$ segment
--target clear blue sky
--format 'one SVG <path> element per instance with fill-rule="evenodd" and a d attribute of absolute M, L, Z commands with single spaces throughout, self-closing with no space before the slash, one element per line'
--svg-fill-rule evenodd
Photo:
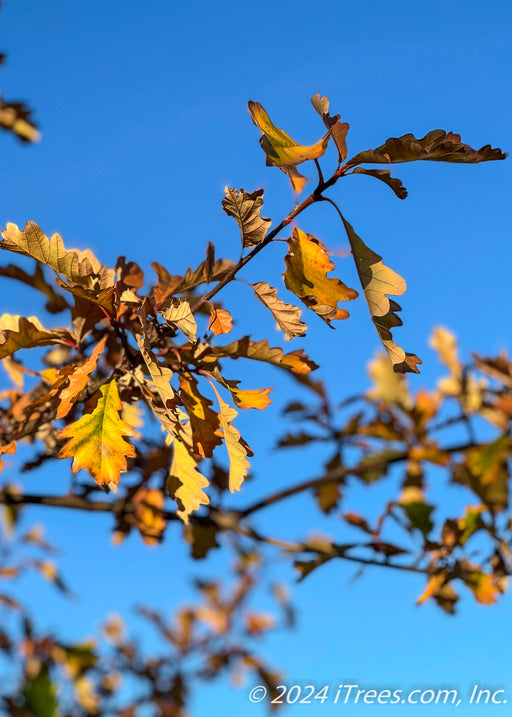
<path fill-rule="evenodd" d="M 6 98 L 31 100 L 44 138 L 37 147 L 24 147 L 2 136 L 2 223 L 36 220 L 47 234 L 59 230 L 68 246 L 90 247 L 108 265 L 121 253 L 147 269 L 155 258 L 175 274 L 202 261 L 208 241 L 214 241 L 218 255 L 239 256 L 237 228 L 219 209 L 225 185 L 265 190 L 265 214 L 278 223 L 294 201 L 283 173 L 267 167 L 245 105 L 249 99 L 261 101 L 277 124 L 306 145 L 320 138 L 322 127 L 308 100 L 317 91 L 330 97 L 332 109 L 350 123 L 349 152 L 354 153 L 411 130 L 418 136 L 436 127 L 460 132 L 463 140 L 476 147 L 489 143 L 511 152 L 511 57 L 512 5 L 507 0 L 430 3 L 423 0 L 308 2 L 303 0 L 250 3 L 93 0 L 6 0 L 0 19 L 8 66 L 1 70 L 1 89 Z M 423 357 L 422 376 L 413 379 L 415 386 L 430 385 L 440 371 L 426 339 L 434 326 L 442 323 L 458 333 L 463 355 L 473 350 L 488 354 L 512 347 L 508 306 L 512 297 L 510 281 L 511 161 L 468 166 L 421 163 L 396 168 L 410 193 L 402 203 L 383 185 L 361 176 L 344 181 L 334 194 L 361 237 L 407 280 L 408 290 L 402 302 L 404 326 L 395 333 L 399 344 Z M 451 620 L 430 604 L 414 607 L 423 580 L 374 571 L 350 585 L 351 569 L 333 562 L 296 588 L 299 629 L 269 639 L 264 648 L 271 661 L 287 670 L 287 683 L 335 684 L 350 679 L 376 687 L 454 686 L 465 692 L 476 682 L 512 689 L 508 644 L 512 636 L 509 596 L 490 609 L 462 599 L 458 616 Z M 132 604 L 142 602 L 170 610 L 191 595 L 186 583 L 192 571 L 174 528 L 162 546 L 149 551 L 135 535 L 117 550 L 109 546 L 109 518 L 33 510 L 26 517 L 49 522 L 48 538 L 66 546 L 61 565 L 80 602 L 64 601 L 37 580 L 25 579 L 22 594 L 44 622 L 76 637 L 92 631 L 110 609 L 128 615 Z M 367 386 L 366 368 L 379 343 L 362 300 L 334 333 L 310 316 L 311 335 L 301 344 L 319 363 L 337 398 Z M 291 385 L 263 368 L 252 386 L 277 385 L 273 407 L 241 421 L 255 452 L 256 481 L 239 497 L 240 506 L 272 484 L 285 484 L 315 474 L 315 455 L 271 455 L 272 436 L 280 427 L 279 408 L 293 396 Z M 247 691 L 224 684 L 204 687 L 194 700 L 192 714 L 264 715 L 266 707 L 248 705 Z M 335 250 L 347 246 L 333 212 L 323 205 L 299 222 Z M 243 278 L 278 283 L 283 264 L 279 244 L 251 265 Z M 294 521 L 269 511 L 266 525 L 278 524 L 283 536 L 293 537 L 296 523 L 316 522 L 309 498 L 294 503 Z M 28 491 L 58 490 L 64 483 L 67 467 L 59 466 L 24 477 Z M 227 297 L 266 333 L 271 325 L 241 284 Z M 20 308 L 21 295 L 3 282 L 1 312 L 35 314 L 32 303 Z M 309 715 L 338 715 L 335 705 L 301 707 Z M 356 276 L 348 261 L 338 261 L 339 274 L 352 286 Z M 392 708 L 369 707 L 342 712 L 392 714 Z M 460 707 L 458 714 L 487 714 L 486 709 Z M 448 713 L 448 709 L 415 708 L 415 714 Z M 215 574 L 218 557 L 204 571 Z M 297 705 L 284 714 L 299 714 Z"/>

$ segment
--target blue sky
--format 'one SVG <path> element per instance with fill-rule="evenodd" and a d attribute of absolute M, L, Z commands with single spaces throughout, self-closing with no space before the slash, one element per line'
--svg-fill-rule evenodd
<path fill-rule="evenodd" d="M 350 123 L 349 154 L 410 131 L 420 136 L 437 127 L 458 132 L 476 148 L 488 143 L 512 151 L 510 76 L 512 7 L 508 1 L 480 2 L 336 2 L 187 3 L 79 0 L 6 0 L 0 19 L 8 65 L 0 72 L 4 97 L 30 100 L 42 129 L 43 141 L 33 148 L 2 136 L 2 223 L 35 220 L 48 234 L 59 230 L 68 246 L 89 247 L 108 265 L 123 253 L 151 273 L 150 262 L 157 259 L 175 274 L 202 261 L 208 241 L 216 243 L 217 255 L 237 259 L 240 246 L 235 224 L 219 209 L 225 185 L 265 190 L 265 213 L 277 224 L 294 203 L 284 174 L 266 165 L 245 105 L 250 98 L 262 103 L 276 124 L 307 145 L 318 140 L 324 128 L 308 100 L 317 91 L 330 97 L 332 110 Z M 332 193 L 361 237 L 407 280 L 408 290 L 402 301 L 404 326 L 396 331 L 396 341 L 423 358 L 422 376 L 411 379 L 416 387 L 431 384 L 440 371 L 427 339 L 434 326 L 442 324 L 456 332 L 464 355 L 512 350 L 507 307 L 510 301 L 510 161 L 467 166 L 423 162 L 395 168 L 410 194 L 402 203 L 384 185 L 362 176 L 341 181 Z M 512 689 L 510 663 L 503 646 L 510 638 L 510 598 L 486 609 L 464 599 L 457 618 L 447 618 L 432 605 L 413 606 L 423 584 L 421 579 L 372 572 L 350 585 L 352 570 L 334 562 L 294 589 L 299 611 L 298 630 L 269 639 L 264 648 L 271 661 L 287 670 L 287 683 L 335 684 L 350 679 L 376 687 L 454 686 L 466 692 L 476 682 Z M 172 530 L 163 546 L 150 551 L 134 536 L 118 549 L 110 547 L 108 518 L 54 513 L 34 508 L 28 517 L 48 522 L 49 539 L 66 545 L 61 567 L 81 601 L 63 601 L 39 582 L 25 580 L 22 593 L 46 624 L 75 637 L 92 631 L 109 609 L 128 614 L 131 605 L 141 601 L 170 610 L 190 595 L 187 580 L 192 571 L 176 532 Z M 318 361 L 336 399 L 367 386 L 366 369 L 379 344 L 363 300 L 351 305 L 351 318 L 332 332 L 311 314 L 309 336 L 301 345 Z M 275 385 L 274 404 L 266 413 L 243 417 L 241 424 L 257 454 L 253 464 L 258 477 L 238 499 L 242 505 L 274 483 L 285 484 L 314 474 L 318 456 L 272 454 L 273 437 L 281 426 L 279 407 L 298 394 L 291 384 L 263 367 L 251 386 Z M 248 705 L 247 691 L 224 684 L 205 688 L 195 697 L 193 714 L 265 714 L 264 706 Z M 319 205 L 298 223 L 336 251 L 347 248 L 332 208 Z M 226 293 L 227 305 L 240 321 L 259 323 L 262 338 L 273 328 L 262 309 L 241 283 Z M 242 278 L 280 285 L 283 247 L 277 243 L 250 265 Z M 267 526 L 278 520 L 283 534 L 292 537 L 296 521 L 316 521 L 309 497 L 288 505 L 287 519 L 269 510 Z M 25 476 L 27 491 L 57 490 L 68 477 L 62 465 Z M 36 314 L 31 298 L 4 282 L 1 312 Z M 338 259 L 338 276 L 355 286 L 355 271 L 348 260 Z M 350 714 L 391 714 L 391 707 L 351 708 Z M 335 705 L 301 707 L 307 714 L 337 714 Z M 460 707 L 458 713 L 485 714 L 477 707 Z M 417 706 L 418 716 L 435 711 Z M 205 572 L 218 570 L 216 557 Z M 284 713 L 299 713 L 299 705 Z"/>

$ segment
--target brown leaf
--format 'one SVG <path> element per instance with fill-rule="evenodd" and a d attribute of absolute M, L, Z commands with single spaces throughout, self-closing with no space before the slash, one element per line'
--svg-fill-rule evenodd
<path fill-rule="evenodd" d="M 265 237 L 271 224 L 271 220 L 261 217 L 260 213 L 263 203 L 263 188 L 250 193 L 246 192 L 243 188 L 239 192 L 236 188 L 228 189 L 226 186 L 226 195 L 222 201 L 222 206 L 225 212 L 230 216 L 234 217 L 240 228 L 242 237 L 242 244 L 244 248 L 254 246 L 260 243 Z"/>
<path fill-rule="evenodd" d="M 388 185 L 399 199 L 405 199 L 408 195 L 408 191 L 403 185 L 402 181 L 391 176 L 390 170 L 367 169 L 365 168 L 357 167 L 353 169 L 353 174 L 363 174 L 374 177 Z"/>
<path fill-rule="evenodd" d="M 286 339 L 290 339 L 296 336 L 305 336 L 307 325 L 301 321 L 301 312 L 299 308 L 291 304 L 287 304 L 277 297 L 277 289 L 272 287 L 266 282 L 258 282 L 251 285 L 260 301 L 270 310 L 280 329 L 284 331 Z"/>
<path fill-rule="evenodd" d="M 216 446 L 222 444 L 222 434 L 218 414 L 210 408 L 213 403 L 199 392 L 198 383 L 195 377 L 189 373 L 181 373 L 180 378 L 180 395 L 182 399 L 187 413 L 190 419 L 192 444 L 194 453 L 202 457 L 211 457 Z"/>
<path fill-rule="evenodd" d="M 477 150 L 461 142 L 460 135 L 438 129 L 429 132 L 420 140 L 410 133 L 397 138 L 390 138 L 382 145 L 374 150 L 367 150 L 360 153 L 347 162 L 344 169 L 348 169 L 358 164 L 365 163 L 391 163 L 421 160 L 441 161 L 463 163 L 476 163 L 485 161 L 506 159 L 507 154 L 497 148 L 493 149 L 489 144 Z"/>
<path fill-rule="evenodd" d="M 7 103 L 0 98 L 0 127 L 4 129 L 12 132 L 23 142 L 37 142 L 40 138 L 40 134 L 37 128 L 31 117 L 31 111 L 24 103 L 14 102 Z"/>
<path fill-rule="evenodd" d="M 210 283 L 212 275 L 213 268 L 215 263 L 215 248 L 211 241 L 208 243 L 206 259 L 204 263 L 204 277 L 205 283 Z"/>
<path fill-rule="evenodd" d="M 73 337 L 68 330 L 59 328 L 55 329 L 45 329 L 36 317 L 31 317 L 27 318 L 20 316 L 16 316 L 5 314 L 0 317 L 0 360 L 11 355 L 20 349 L 33 348 L 39 346 L 46 346 L 56 344 L 74 345 L 74 341 Z"/>

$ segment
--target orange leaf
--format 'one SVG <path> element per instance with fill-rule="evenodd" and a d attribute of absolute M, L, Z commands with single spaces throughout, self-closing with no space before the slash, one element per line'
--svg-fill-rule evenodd
<path fill-rule="evenodd" d="M 228 334 L 232 327 L 232 318 L 229 312 L 225 310 L 212 308 L 211 311 L 208 329 L 213 331 L 214 335 Z"/>

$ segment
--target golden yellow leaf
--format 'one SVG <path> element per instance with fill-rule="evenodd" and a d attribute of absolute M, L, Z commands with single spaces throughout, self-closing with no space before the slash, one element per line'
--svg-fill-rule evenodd
<path fill-rule="evenodd" d="M 402 309 L 395 301 L 389 299 L 388 295 L 402 295 L 406 289 L 406 284 L 404 279 L 388 267 L 384 265 L 380 256 L 367 247 L 348 222 L 342 217 L 343 223 L 348 236 L 356 266 L 369 308 L 371 316 L 383 345 L 391 360 L 394 370 L 398 373 L 405 373 L 410 372 L 419 373 L 416 364 L 423 362 L 415 355 L 406 352 L 392 340 L 391 329 L 403 323 L 396 313 Z"/>
<path fill-rule="evenodd" d="M 304 146 L 297 143 L 287 134 L 273 124 L 261 104 L 251 101 L 248 106 L 252 121 L 263 133 L 260 139 L 260 143 L 266 155 L 267 166 L 277 166 L 287 173 L 296 192 L 299 193 L 303 188 L 307 180 L 297 171 L 296 166 L 306 161 L 317 159 L 323 155 L 327 147 L 330 132 L 312 146 Z"/>
<path fill-rule="evenodd" d="M 209 485 L 209 481 L 198 469 L 198 464 L 191 454 L 185 442 L 176 437 L 173 442 L 174 454 L 167 486 L 172 497 L 177 500 L 180 506 L 177 512 L 181 519 L 187 524 L 190 514 L 201 506 L 209 504 L 209 498 L 203 489 Z M 185 423 L 182 427 L 182 434 L 190 441 L 191 428 L 189 423 Z M 174 491 L 172 484 L 172 478 L 179 480 L 180 487 Z"/>
<path fill-rule="evenodd" d="M 465 582 L 472 591 L 478 603 L 488 605 L 493 604 L 497 602 L 497 596 L 502 592 L 494 577 L 476 570 L 465 577 Z"/>
<path fill-rule="evenodd" d="M 105 346 L 107 336 L 104 336 L 94 349 L 89 359 L 82 365 L 74 368 L 71 374 L 67 376 L 68 381 L 66 386 L 62 389 L 59 395 L 60 401 L 56 416 L 57 419 L 65 417 L 69 412 L 83 390 L 86 386 L 90 375 L 95 369 L 99 358 Z"/>
<path fill-rule="evenodd" d="M 303 302 L 329 324 L 334 319 L 346 319 L 350 314 L 344 309 L 338 308 L 337 303 L 341 301 L 347 301 L 355 299 L 358 295 L 357 291 L 349 288 L 337 278 L 329 278 L 326 274 L 335 268 L 334 263 L 330 260 L 326 247 L 317 239 L 311 235 L 303 232 L 298 228 L 294 228 L 292 237 L 288 240 L 289 252 L 285 258 L 286 270 L 283 275 L 286 287 L 295 293 Z"/>
<path fill-rule="evenodd" d="M 6 130 L 12 131 L 22 142 L 38 142 L 41 135 L 31 118 L 31 111 L 24 103 L 14 102 L 15 103 L 4 102 L 0 97 L 0 127 Z"/>
<path fill-rule="evenodd" d="M 114 490 L 119 483 L 120 473 L 127 470 L 127 457 L 136 457 L 135 448 L 123 438 L 136 435 L 134 429 L 119 416 L 122 406 L 115 379 L 101 387 L 86 408 L 91 410 L 74 423 L 67 426 L 57 435 L 58 439 L 69 438 L 69 442 L 61 449 L 58 458 L 73 458 L 72 469 L 74 473 L 86 468 L 100 486 L 107 486 Z"/>
<path fill-rule="evenodd" d="M 434 596 L 438 591 L 442 587 L 446 581 L 446 575 L 443 573 L 439 573 L 429 577 L 426 588 L 420 597 L 418 598 L 417 603 L 418 605 L 423 603 Z"/>
<path fill-rule="evenodd" d="M 396 405 L 408 410 L 412 408 L 413 402 L 409 392 L 409 387 L 404 375 L 395 372 L 386 354 L 379 350 L 377 356 L 369 363 L 368 370 L 370 376 L 373 381 L 373 387 L 366 393 L 370 398 L 379 400 Z"/>
<path fill-rule="evenodd" d="M 234 388 L 230 388 L 231 394 L 232 394 L 238 408 L 245 409 L 255 408 L 261 410 L 265 409 L 271 402 L 271 400 L 268 395 L 272 390 L 272 388 L 249 390 L 245 390 Z"/>
<path fill-rule="evenodd" d="M 191 436 L 193 451 L 202 457 L 211 457 L 216 446 L 222 443 L 222 435 L 218 414 L 210 408 L 212 402 L 200 393 L 197 380 L 192 374 L 184 373 L 180 375 L 180 395 L 182 399 L 187 413 L 190 419 Z"/>
<path fill-rule="evenodd" d="M 8 454 L 9 455 L 14 455 L 16 451 L 16 441 L 12 441 L 7 444 L 0 447 L 0 474 L 4 468 L 4 464 L 2 459 L 2 455 Z"/>
<path fill-rule="evenodd" d="M 238 431 L 231 423 L 238 414 L 236 410 L 223 401 L 219 393 L 213 384 L 211 384 L 219 402 L 220 412 L 220 418 L 230 462 L 229 479 L 229 488 L 232 493 L 239 490 L 247 474 L 250 465 L 247 456 L 253 456 L 252 452 L 250 448 Z"/>
<path fill-rule="evenodd" d="M 135 524 L 139 531 L 144 542 L 149 545 L 153 545 L 159 543 L 166 528 L 166 521 L 162 514 L 164 509 L 165 500 L 164 495 L 161 490 L 151 489 L 142 487 L 136 492 L 132 499 L 135 510 Z"/>
<path fill-rule="evenodd" d="M 226 334 L 230 332 L 232 327 L 232 318 L 230 314 L 227 310 L 220 309 L 216 309 L 212 307 L 209 320 L 208 329 L 210 330 L 216 335 Z"/>

